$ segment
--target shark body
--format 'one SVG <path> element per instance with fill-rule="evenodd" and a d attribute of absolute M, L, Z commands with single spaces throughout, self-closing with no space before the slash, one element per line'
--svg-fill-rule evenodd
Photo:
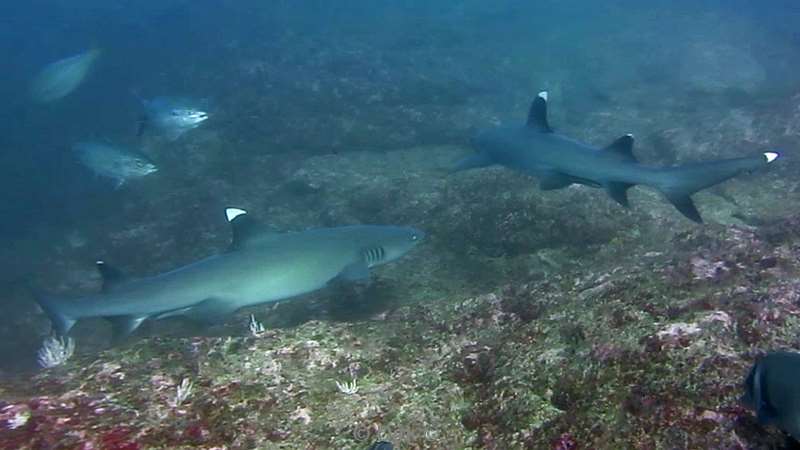
<path fill-rule="evenodd" d="M 634 185 L 644 185 L 652 187 L 661 192 L 684 216 L 700 224 L 702 219 L 691 198 L 693 193 L 720 183 L 741 173 L 756 170 L 772 162 L 780 156 L 778 152 L 765 152 L 751 156 L 683 165 L 678 167 L 658 168 L 641 165 L 633 155 L 634 137 L 628 133 L 604 148 L 597 148 L 554 132 L 547 121 L 547 92 L 541 92 L 532 103 L 527 122 L 524 126 L 495 128 L 484 131 L 473 139 L 473 144 L 479 152 L 458 162 L 452 171 L 459 171 L 495 165 L 501 165 L 539 178 L 542 191 L 560 189 L 576 184 L 605 189 L 612 198 L 624 207 L 629 207 L 627 190 Z"/>
<path fill-rule="evenodd" d="M 37 295 L 37 301 L 50 318 L 57 333 L 65 336 L 77 320 L 90 317 L 102 317 L 111 320 L 116 340 L 134 331 L 145 319 L 181 315 L 205 322 L 214 322 L 243 307 L 289 298 L 322 288 L 335 278 L 355 280 L 368 278 L 370 268 L 397 259 L 413 248 L 425 236 L 422 231 L 408 227 L 364 225 L 317 229 L 293 233 L 276 233 L 267 231 L 239 209 L 229 207 L 227 214 L 233 228 L 234 239 L 230 250 L 162 274 L 136 280 L 128 280 L 118 271 L 100 262 L 98 267 L 104 279 L 103 292 L 78 299 L 58 299 Z"/>

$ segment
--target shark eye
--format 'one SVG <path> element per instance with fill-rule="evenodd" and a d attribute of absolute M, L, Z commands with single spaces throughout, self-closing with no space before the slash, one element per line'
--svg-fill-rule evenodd
<path fill-rule="evenodd" d="M 410 239 L 412 240 L 410 241 L 417 241 L 418 239 L 418 235 L 416 234 L 412 234 Z"/>

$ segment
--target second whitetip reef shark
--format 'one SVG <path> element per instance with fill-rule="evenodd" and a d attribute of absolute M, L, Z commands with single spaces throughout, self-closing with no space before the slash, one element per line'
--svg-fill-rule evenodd
<path fill-rule="evenodd" d="M 36 295 L 36 300 L 50 319 L 57 334 L 65 336 L 79 319 L 100 316 L 111 321 L 115 341 L 127 336 L 145 320 L 181 315 L 205 322 L 217 322 L 240 308 L 289 298 L 321 289 L 334 279 L 357 280 L 368 278 L 370 268 L 387 263 L 403 256 L 424 238 L 424 232 L 411 227 L 364 225 L 323 228 L 291 233 L 276 233 L 259 224 L 241 209 L 228 207 L 225 214 L 233 229 L 233 241 L 229 250 L 162 274 L 131 281 L 117 270 L 99 261 L 98 268 L 104 280 L 102 292 L 81 298 L 67 299 Z"/>
<path fill-rule="evenodd" d="M 770 151 L 744 157 L 688 164 L 675 167 L 662 168 L 650 167 L 640 164 L 633 154 L 633 136 L 627 133 L 603 149 L 597 148 L 554 132 L 547 121 L 547 91 L 542 91 L 532 102 L 527 122 L 524 126 L 493 128 L 479 134 L 472 140 L 477 153 L 458 162 L 452 170 L 454 172 L 493 165 L 501 165 L 539 178 L 542 191 L 560 189 L 576 184 L 605 189 L 612 198 L 624 207 L 629 207 L 627 192 L 633 185 L 644 185 L 652 187 L 660 192 L 686 217 L 701 224 L 702 219 L 691 198 L 692 194 L 722 182 L 744 172 L 750 172 L 768 165 L 780 157 L 778 152 Z"/>

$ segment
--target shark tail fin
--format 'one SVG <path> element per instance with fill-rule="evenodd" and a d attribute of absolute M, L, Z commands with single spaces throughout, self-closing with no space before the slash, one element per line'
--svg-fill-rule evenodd
<path fill-rule="evenodd" d="M 39 292 L 33 291 L 34 298 L 39 305 L 51 321 L 53 328 L 58 336 L 66 336 L 77 320 L 71 317 L 65 312 L 67 304 L 65 300 L 46 295 Z"/>
<path fill-rule="evenodd" d="M 720 183 L 740 174 L 752 172 L 771 163 L 780 157 L 780 153 L 771 151 L 752 156 L 685 165 L 661 170 L 657 181 L 654 185 L 684 216 L 698 223 L 702 223 L 702 219 L 691 198 L 692 194 Z"/>

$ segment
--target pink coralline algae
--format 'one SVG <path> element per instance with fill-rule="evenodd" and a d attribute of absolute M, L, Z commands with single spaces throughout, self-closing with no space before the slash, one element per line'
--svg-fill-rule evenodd
<path fill-rule="evenodd" d="M 577 443 L 572 435 L 568 433 L 562 433 L 559 437 L 554 440 L 551 447 L 552 450 L 576 450 L 578 447 Z"/>

